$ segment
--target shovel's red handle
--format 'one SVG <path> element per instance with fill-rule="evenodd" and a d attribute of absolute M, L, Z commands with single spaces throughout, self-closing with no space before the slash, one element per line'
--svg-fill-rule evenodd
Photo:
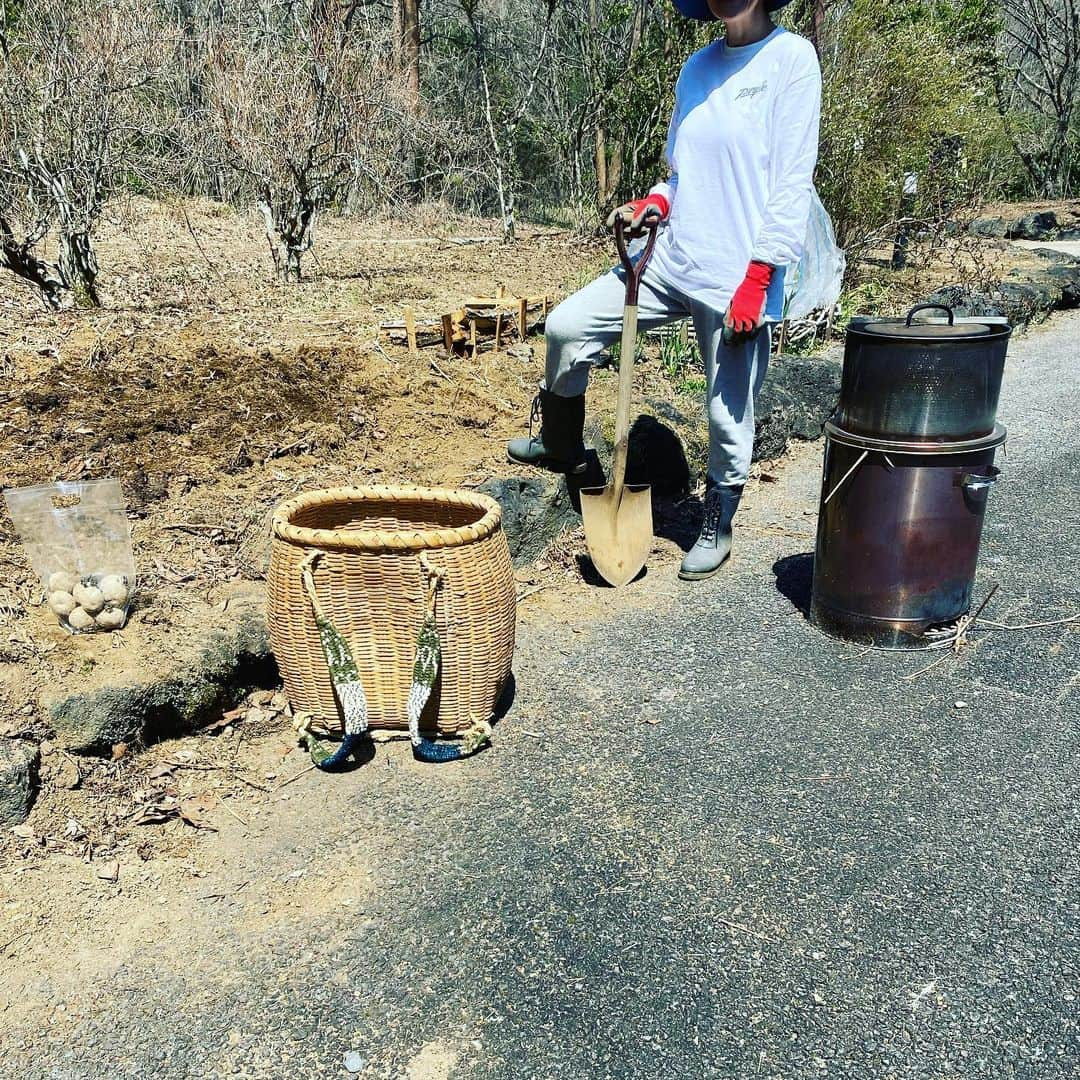
<path fill-rule="evenodd" d="M 635 265 L 628 254 L 626 240 L 627 234 L 626 223 L 621 215 L 616 214 L 614 225 L 615 239 L 620 259 L 626 273 L 626 305 L 637 307 L 639 286 L 657 239 L 658 221 L 654 218 L 646 217 L 641 226 L 648 234 L 646 244 Z"/>

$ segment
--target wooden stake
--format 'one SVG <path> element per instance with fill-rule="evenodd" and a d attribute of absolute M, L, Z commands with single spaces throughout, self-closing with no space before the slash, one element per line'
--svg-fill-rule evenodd
<path fill-rule="evenodd" d="M 494 347 L 497 352 L 501 347 L 501 339 L 503 315 L 501 311 L 496 314 Z"/>
<path fill-rule="evenodd" d="M 450 313 L 442 315 L 442 330 L 444 347 L 449 354 L 453 349 L 453 336 L 454 332 L 453 317 Z"/>
<path fill-rule="evenodd" d="M 470 333 L 470 343 L 473 357 L 475 357 L 477 353 L 477 329 L 475 319 L 469 319 Z"/>
<path fill-rule="evenodd" d="M 525 343 L 527 337 L 527 323 L 528 303 L 527 298 L 520 298 L 518 305 L 518 329 L 520 340 Z"/>
<path fill-rule="evenodd" d="M 412 307 L 406 307 L 404 310 L 404 317 L 407 341 L 410 356 L 415 358 L 418 354 L 414 313 Z"/>

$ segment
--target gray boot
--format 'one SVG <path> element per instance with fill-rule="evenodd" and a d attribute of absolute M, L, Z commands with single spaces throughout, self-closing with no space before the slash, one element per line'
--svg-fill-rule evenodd
<path fill-rule="evenodd" d="M 530 418 L 530 436 L 509 441 L 507 448 L 508 459 L 517 463 L 541 467 L 560 473 L 581 474 L 587 467 L 583 435 L 585 416 L 585 396 L 561 397 L 541 387 L 534 401 Z M 541 424 L 539 435 L 532 435 L 533 424 L 539 419 Z"/>
<path fill-rule="evenodd" d="M 710 577 L 718 571 L 730 555 L 732 543 L 732 523 L 744 487 L 714 485 L 710 483 L 705 496 L 703 522 L 698 540 L 684 558 L 679 571 L 679 577 L 685 580 L 700 580 Z"/>

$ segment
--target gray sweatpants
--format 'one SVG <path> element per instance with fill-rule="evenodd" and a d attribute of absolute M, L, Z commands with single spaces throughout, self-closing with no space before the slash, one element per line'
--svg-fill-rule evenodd
<path fill-rule="evenodd" d="M 657 276 L 647 267 L 639 292 L 639 330 L 644 331 L 687 317 L 692 317 L 706 372 L 706 400 L 710 437 L 708 475 L 716 484 L 742 485 L 748 477 L 754 438 L 754 402 L 766 373 L 770 352 L 770 329 L 766 326 L 754 340 L 729 347 L 722 343 L 723 313 L 696 301 Z M 620 338 L 625 291 L 623 272 L 617 267 L 561 302 L 547 317 L 545 387 L 557 396 L 572 397 L 585 393 L 590 369 L 605 348 Z"/>

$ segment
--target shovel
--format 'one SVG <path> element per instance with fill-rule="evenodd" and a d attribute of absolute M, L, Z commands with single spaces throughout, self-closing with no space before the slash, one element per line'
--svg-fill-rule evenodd
<path fill-rule="evenodd" d="M 626 294 L 619 360 L 619 375 L 613 462 L 610 480 L 605 487 L 582 488 L 580 492 L 581 511 L 588 550 L 597 571 L 612 586 L 621 587 L 636 577 L 648 558 L 653 540 L 651 489 L 647 484 L 625 485 L 625 477 L 637 332 L 638 296 L 640 282 L 656 241 L 656 223 L 645 222 L 643 227 L 648 231 L 647 243 L 635 266 L 627 253 L 625 225 L 620 215 L 615 220 L 615 240 L 626 277 Z"/>

